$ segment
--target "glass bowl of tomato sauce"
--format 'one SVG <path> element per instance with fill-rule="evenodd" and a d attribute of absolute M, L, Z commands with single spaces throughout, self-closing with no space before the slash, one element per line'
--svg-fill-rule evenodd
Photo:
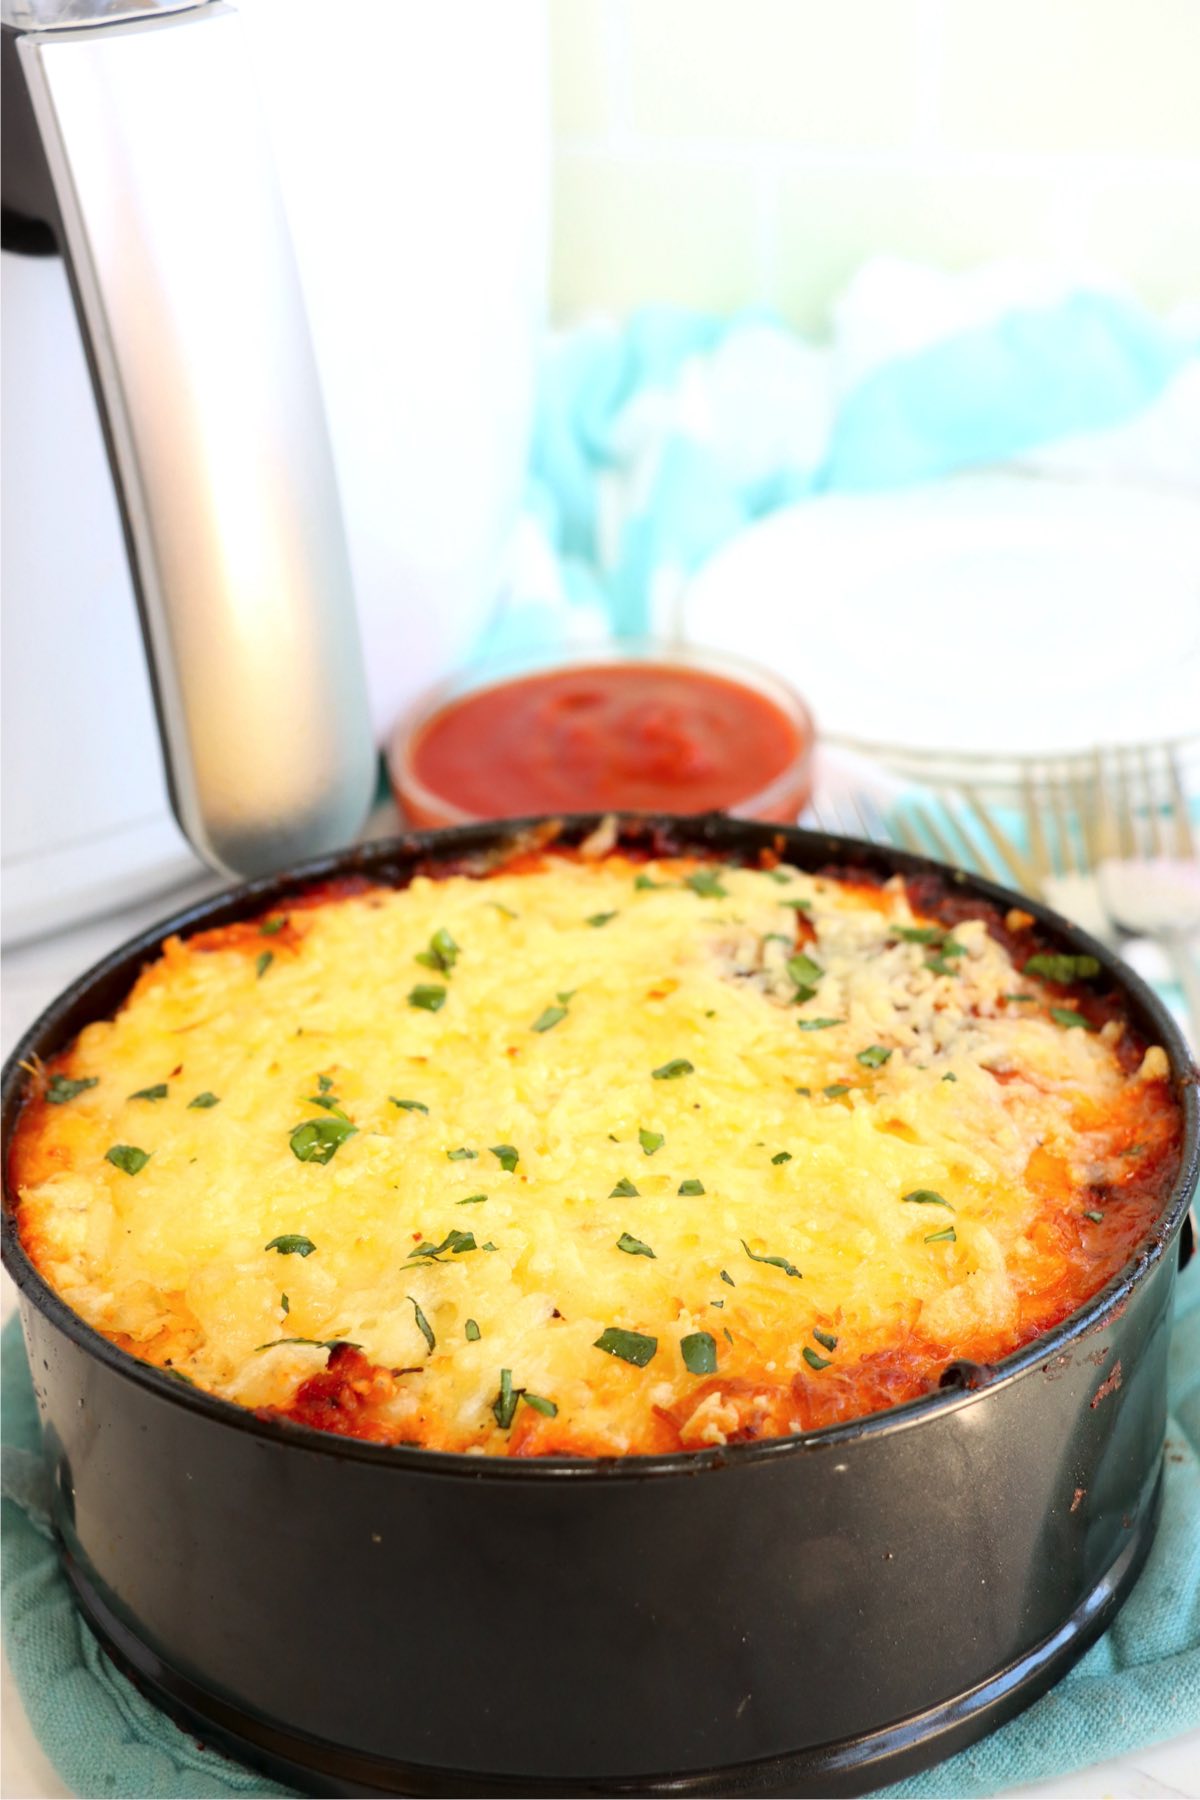
<path fill-rule="evenodd" d="M 389 741 L 388 766 L 396 798 L 407 821 L 415 827 L 439 827 L 497 818 L 572 811 L 699 813 L 714 810 L 772 822 L 794 823 L 810 797 L 815 730 L 810 712 L 801 697 L 770 671 L 721 653 L 648 641 L 624 641 L 467 669 L 423 696 L 400 722 Z"/>

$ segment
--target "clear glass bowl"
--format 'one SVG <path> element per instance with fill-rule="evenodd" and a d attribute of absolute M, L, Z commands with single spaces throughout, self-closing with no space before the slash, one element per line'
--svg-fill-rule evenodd
<path fill-rule="evenodd" d="M 406 821 L 417 828 L 442 827 L 507 816 L 514 808 L 505 804 L 500 788 L 495 808 L 468 810 L 447 793 L 441 793 L 417 770 L 418 752 L 433 723 L 469 697 L 535 676 L 566 670 L 581 671 L 625 667 L 689 670 L 744 688 L 784 718 L 794 739 L 795 750 L 768 779 L 733 800 L 724 799 L 722 809 L 736 816 L 794 824 L 811 793 L 815 726 L 802 698 L 770 671 L 725 653 L 646 640 L 627 641 L 536 653 L 469 667 L 422 695 L 399 721 L 388 743 L 388 767 L 395 796 Z M 615 788 L 601 800 L 581 801 L 579 810 L 639 811 Z M 526 812 L 565 810 L 561 791 L 543 805 L 523 807 Z M 701 811 L 710 807 L 674 805 L 660 810 Z M 480 758 L 489 756 L 487 742 L 480 742 Z"/>

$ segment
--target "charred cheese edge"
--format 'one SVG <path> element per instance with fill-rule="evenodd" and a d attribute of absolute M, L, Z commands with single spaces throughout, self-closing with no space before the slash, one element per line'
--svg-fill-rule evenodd
<path fill-rule="evenodd" d="M 689 1448 L 805 1430 L 925 1392 L 953 1358 L 993 1361 L 1065 1316 L 1121 1266 L 1160 1209 L 1180 1132 L 1162 1049 L 1131 1050 L 1124 1021 L 1070 1023 L 1084 1000 L 1026 972 L 980 918 L 947 927 L 913 913 L 904 886 L 674 859 L 548 855 L 489 875 L 415 879 L 407 888 L 312 896 L 285 915 L 167 943 L 113 1021 L 93 1024 L 38 1082 L 13 1151 L 22 1241 L 46 1279 L 86 1321 L 124 1348 L 242 1406 L 379 1441 L 494 1454 L 616 1454 Z"/>

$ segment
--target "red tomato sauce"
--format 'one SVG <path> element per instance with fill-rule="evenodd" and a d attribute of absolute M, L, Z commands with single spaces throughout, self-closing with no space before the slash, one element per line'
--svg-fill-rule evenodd
<path fill-rule="evenodd" d="M 440 823 L 431 802 L 439 799 L 460 813 L 483 819 L 568 810 L 701 811 L 736 808 L 778 783 L 763 807 L 752 808 L 756 817 L 793 821 L 808 796 L 811 729 L 755 688 L 696 668 L 617 663 L 546 671 L 484 688 L 449 704 L 421 729 L 406 758 L 413 786 L 394 768 L 402 805 L 415 824 Z"/>

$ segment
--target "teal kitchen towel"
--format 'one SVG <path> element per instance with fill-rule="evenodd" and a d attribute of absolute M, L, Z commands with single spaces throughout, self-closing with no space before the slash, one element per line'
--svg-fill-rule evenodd
<path fill-rule="evenodd" d="M 886 1791 L 907 1796 L 977 1796 L 1091 1764 L 1200 1725 L 1200 1262 L 1199 1258 L 1180 1280 L 1170 1366 L 1164 1510 L 1156 1542 L 1135 1590 L 1114 1625 L 1048 1695 L 992 1735 L 928 1773 Z M 77 1795 L 162 1800 L 175 1797 L 278 1794 L 287 1792 L 195 1743 L 157 1712 L 100 1654 L 73 1604 L 50 1538 L 36 1409 L 18 1321 L 12 1320 L 2 1341 L 3 1480 L 3 1618 L 7 1653 L 35 1733 L 66 1785 Z"/>

